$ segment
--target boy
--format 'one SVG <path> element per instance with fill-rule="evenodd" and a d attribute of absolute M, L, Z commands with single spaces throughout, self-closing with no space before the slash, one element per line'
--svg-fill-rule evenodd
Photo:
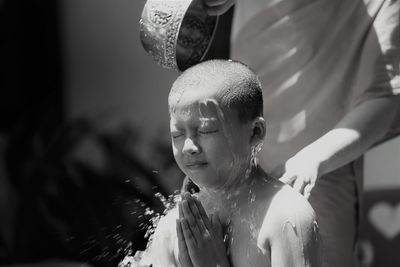
<path fill-rule="evenodd" d="M 257 165 L 256 154 L 260 150 L 265 134 L 265 122 L 262 116 L 262 99 L 261 86 L 255 74 L 246 66 L 238 62 L 218 60 L 213 60 L 198 64 L 182 73 L 174 83 L 169 96 L 170 124 L 173 151 L 177 164 L 188 177 L 199 186 L 200 192 L 195 196 L 185 193 L 177 208 L 170 211 L 160 221 L 156 229 L 151 243 L 142 256 L 140 264 L 158 266 L 223 266 L 319 266 L 319 239 L 313 210 L 305 199 L 288 186 L 269 176 Z"/>

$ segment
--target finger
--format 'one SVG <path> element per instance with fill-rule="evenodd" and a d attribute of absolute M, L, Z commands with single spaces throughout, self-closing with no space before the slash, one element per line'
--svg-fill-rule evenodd
<path fill-rule="evenodd" d="M 229 0 L 224 3 L 225 4 L 213 6 L 206 5 L 205 8 L 206 12 L 210 15 L 213 16 L 217 16 L 221 15 L 225 13 L 233 6 L 234 2 L 235 1 Z"/>
<path fill-rule="evenodd" d="M 304 195 L 306 199 L 310 199 L 309 198 L 311 194 L 311 192 L 314 186 L 314 184 L 310 183 L 306 185 L 304 189 Z"/>
<path fill-rule="evenodd" d="M 279 178 L 279 180 L 285 183 L 290 185 L 295 181 L 296 177 L 297 176 L 290 173 L 286 172 L 283 176 Z"/>
<path fill-rule="evenodd" d="M 185 197 L 189 204 L 189 206 L 193 214 L 198 227 L 201 234 L 204 234 L 206 230 L 206 227 L 202 217 L 195 201 L 195 197 L 194 199 L 190 194 L 185 194 Z"/>
<path fill-rule="evenodd" d="M 222 5 L 220 6 L 212 7 L 206 6 L 205 9 L 208 15 L 213 16 L 218 16 L 222 15 L 228 11 L 231 6 L 232 5 Z"/>
<path fill-rule="evenodd" d="M 192 183 L 193 183 L 188 176 L 185 176 L 185 177 L 182 184 L 181 191 L 180 189 L 181 193 L 183 193 L 189 191 L 189 189 Z"/>
<path fill-rule="evenodd" d="M 182 208 L 184 216 L 184 217 L 188 223 L 191 231 L 193 235 L 196 240 L 200 240 L 202 236 L 194 216 L 189 206 L 189 204 L 187 200 L 186 199 L 182 201 Z"/>
<path fill-rule="evenodd" d="M 303 177 L 297 177 L 296 181 L 295 181 L 293 186 L 294 190 L 300 193 L 301 194 L 303 194 L 304 188 L 306 184 Z"/>
<path fill-rule="evenodd" d="M 199 211 L 201 218 L 202 216 L 202 220 L 204 223 L 205 227 L 209 230 L 213 229 L 212 228 L 212 226 L 208 216 L 202 204 L 198 199 L 194 197 L 195 198 L 193 198 Z"/>
<path fill-rule="evenodd" d="M 228 0 L 204 0 L 205 5 L 210 6 L 217 6 L 225 4 Z"/>
<path fill-rule="evenodd" d="M 182 227 L 179 219 L 177 219 L 176 222 L 176 227 L 178 242 L 178 249 L 179 251 L 178 256 L 181 266 L 187 266 L 191 267 L 192 265 L 189 254 L 186 244 Z"/>
<path fill-rule="evenodd" d="M 176 219 L 176 228 L 178 241 L 178 245 L 179 251 L 185 251 L 187 249 L 186 246 L 184 238 L 184 236 L 180 221 L 180 219 Z"/>
<path fill-rule="evenodd" d="M 182 205 L 182 200 L 178 205 L 178 209 L 179 219 L 185 218 L 184 217 Z"/>
<path fill-rule="evenodd" d="M 187 218 L 184 218 L 180 220 L 183 234 L 184 238 L 187 248 L 190 257 L 190 251 L 195 251 L 196 249 L 196 240 L 193 235 L 188 222 L 186 219 Z"/>
<path fill-rule="evenodd" d="M 178 204 L 179 218 L 180 220 L 184 219 L 188 216 L 185 216 L 184 207 L 184 203 L 185 203 L 187 202 L 183 200 Z M 189 229 L 190 232 L 191 230 L 191 235 L 193 235 L 192 229 L 189 226 L 188 230 Z"/>

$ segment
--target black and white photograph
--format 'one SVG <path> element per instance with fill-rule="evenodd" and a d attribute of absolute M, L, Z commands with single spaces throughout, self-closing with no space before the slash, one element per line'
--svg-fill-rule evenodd
<path fill-rule="evenodd" d="M 0 267 L 400 267 L 400 0 L 0 0 Z"/>

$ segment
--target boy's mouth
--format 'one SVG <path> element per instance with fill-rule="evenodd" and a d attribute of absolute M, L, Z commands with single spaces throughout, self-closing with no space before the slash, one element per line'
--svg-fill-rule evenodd
<path fill-rule="evenodd" d="M 193 170 L 202 169 L 207 167 L 208 163 L 206 162 L 194 162 L 192 163 L 187 163 L 186 166 L 188 169 Z"/>

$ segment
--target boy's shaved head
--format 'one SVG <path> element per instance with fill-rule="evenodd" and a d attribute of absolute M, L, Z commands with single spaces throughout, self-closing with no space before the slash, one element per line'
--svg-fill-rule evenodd
<path fill-rule="evenodd" d="M 261 84 L 254 72 L 247 66 L 237 61 L 225 60 L 209 60 L 193 66 L 182 73 L 173 84 L 169 95 L 168 102 L 170 110 L 182 101 L 188 101 L 205 98 L 215 98 L 222 107 L 228 108 L 237 111 L 241 122 L 245 122 L 262 115 L 263 111 L 263 102 L 262 97 Z"/>

